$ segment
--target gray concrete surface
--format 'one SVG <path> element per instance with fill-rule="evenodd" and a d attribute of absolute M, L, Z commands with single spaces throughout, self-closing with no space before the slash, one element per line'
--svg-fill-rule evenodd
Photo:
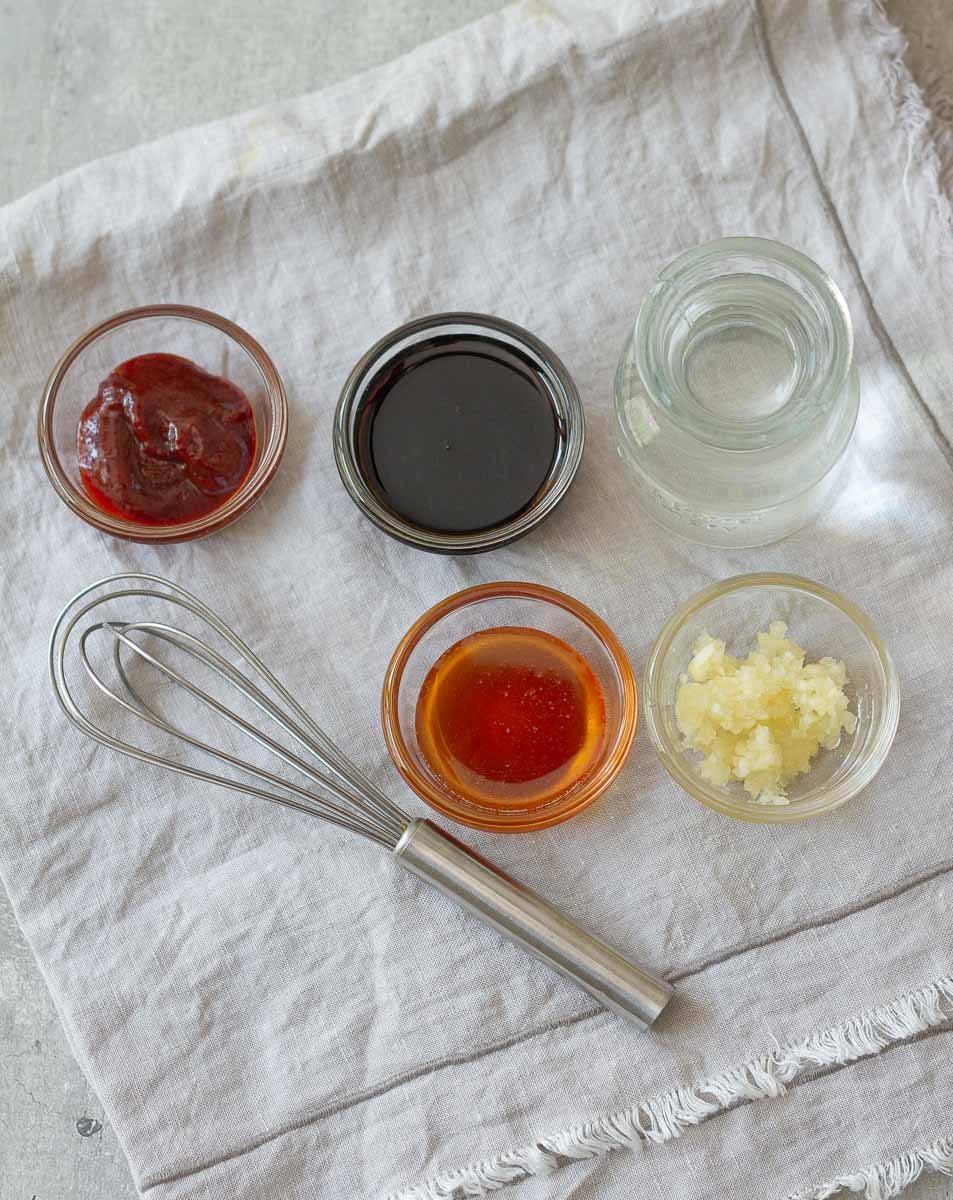
<path fill-rule="evenodd" d="M 0 0 L 0 112 L 4 116 L 0 148 L 0 204 L 8 201 L 72 167 L 187 126 L 309 92 L 400 55 L 419 44 L 503 6 L 502 0 L 288 0 L 270 5 L 251 0 L 65 0 Z"/>
<path fill-rule="evenodd" d="M 502 5 L 500 0 L 287 0 L 272 6 L 255 0 L 0 0 L 0 203 L 16 198 L 61 172 L 97 157 L 199 122 L 310 91 L 388 59 Z M 123 1155 L 98 1101 L 73 1060 L 45 987 L 4 895 L 0 896 L 0 1200 L 131 1200 L 136 1194 Z M 950 0 L 891 0 L 888 7 L 911 39 L 911 64 L 939 114 L 953 121 L 953 11 Z M 953 1200 L 952 1184 L 930 1177 L 908 1191 L 905 1200 Z"/>

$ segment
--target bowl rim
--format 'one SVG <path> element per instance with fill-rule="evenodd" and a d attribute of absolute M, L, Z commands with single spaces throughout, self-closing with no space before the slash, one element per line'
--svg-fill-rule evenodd
<path fill-rule="evenodd" d="M 556 509 L 570 489 L 582 459 L 585 443 L 585 413 L 578 389 L 567 367 L 548 345 L 522 326 L 492 315 L 470 311 L 444 311 L 417 318 L 397 326 L 374 343 L 355 364 L 342 387 L 334 415 L 333 446 L 336 466 L 345 490 L 361 512 L 381 530 L 398 541 L 426 552 L 455 555 L 482 553 L 509 544 L 530 532 Z M 353 436 L 353 416 L 362 399 L 364 386 L 403 343 L 419 335 L 446 327 L 466 327 L 491 339 L 508 338 L 538 360 L 548 377 L 549 387 L 557 389 L 566 411 L 560 415 L 566 428 L 564 452 L 556 457 L 537 496 L 526 509 L 506 521 L 489 528 L 459 533 L 432 530 L 412 523 L 387 506 L 370 487 L 360 466 Z"/>
<path fill-rule="evenodd" d="M 444 816 L 468 826 L 490 832 L 520 833 L 560 824 L 592 804 L 609 788 L 626 762 L 634 740 L 638 718 L 638 690 L 635 674 L 621 642 L 601 617 L 573 597 L 545 585 L 512 581 L 497 581 L 464 588 L 433 605 L 412 624 L 397 645 L 386 670 L 381 692 L 381 720 L 385 742 L 395 766 L 406 783 L 424 802 Z M 618 733 L 600 768 L 562 806 L 558 797 L 540 809 L 508 819 L 467 805 L 462 798 L 455 803 L 417 765 L 401 732 L 399 716 L 400 687 L 409 658 L 425 634 L 447 616 L 463 608 L 489 600 L 510 598 L 527 599 L 560 608 L 581 621 L 597 638 L 616 667 L 622 695 Z"/>
<path fill-rule="evenodd" d="M 733 576 L 711 585 L 692 596 L 672 613 L 661 628 L 647 660 L 644 675 L 645 722 L 656 753 L 670 776 L 692 797 L 708 807 L 731 817 L 756 823 L 785 824 L 830 812 L 844 804 L 870 783 L 882 766 L 893 742 L 899 722 L 900 686 L 892 657 L 872 622 L 856 605 L 827 586 L 800 576 L 770 571 Z M 751 588 L 765 586 L 784 588 L 808 594 L 833 605 L 853 622 L 873 651 L 880 668 L 884 694 L 884 713 L 872 747 L 856 770 L 815 800 L 805 803 L 795 801 L 785 806 L 769 806 L 727 797 L 705 781 L 690 767 L 683 749 L 673 744 L 664 734 L 660 719 L 661 699 L 658 693 L 661 666 L 676 635 L 687 620 L 716 599 Z"/>
<path fill-rule="evenodd" d="M 237 324 L 209 310 L 193 306 L 162 303 L 123 310 L 89 329 L 68 347 L 52 370 L 43 391 L 37 419 L 37 436 L 41 460 L 53 490 L 74 514 L 101 531 L 124 540 L 145 544 L 175 543 L 205 536 L 235 521 L 257 502 L 277 472 L 286 446 L 288 425 L 288 402 L 283 383 L 270 357 L 259 342 Z M 253 361 L 261 374 L 272 411 L 272 428 L 257 465 L 249 473 L 241 485 L 223 505 L 192 521 L 160 526 L 145 525 L 110 515 L 97 507 L 73 482 L 65 471 L 55 448 L 53 421 L 56 400 L 61 386 L 69 370 L 85 350 L 101 337 L 119 327 L 140 320 L 163 317 L 187 320 L 214 328 L 233 340 Z"/>

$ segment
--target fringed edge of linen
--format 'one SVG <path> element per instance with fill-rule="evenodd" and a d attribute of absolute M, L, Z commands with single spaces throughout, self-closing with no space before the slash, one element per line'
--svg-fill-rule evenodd
<path fill-rule="evenodd" d="M 855 14 L 867 24 L 872 48 L 877 55 L 888 93 L 898 117 L 899 125 L 906 142 L 906 157 L 902 183 L 906 194 L 910 170 L 916 166 L 925 184 L 932 212 L 944 233 L 935 248 L 944 261 L 953 262 L 953 201 L 944 186 L 944 180 L 953 181 L 953 161 L 943 162 L 934 133 L 934 114 L 926 100 L 923 90 L 914 79 L 905 59 L 908 43 L 901 29 L 893 23 L 887 13 L 882 0 L 851 0 L 851 6 Z"/>
<path fill-rule="evenodd" d="M 543 1138 L 533 1143 L 440 1175 L 418 1185 L 391 1194 L 388 1200 L 455 1200 L 484 1195 L 531 1176 L 547 1175 L 568 1164 L 647 1143 L 663 1143 L 740 1104 L 782 1096 L 789 1087 L 819 1069 L 846 1065 L 953 1021 L 953 976 L 945 976 L 891 1002 L 726 1071 Z M 911 1153 L 881 1167 L 869 1167 L 844 1180 L 873 1180 L 865 1194 L 870 1200 L 885 1200 L 899 1192 L 878 1190 L 881 1168 L 884 1181 L 909 1177 L 917 1156 Z M 924 1158 L 917 1174 L 927 1168 L 946 1170 L 945 1150 L 934 1154 L 935 1146 L 917 1153 Z M 797 1200 L 821 1200 L 836 1193 L 823 1188 L 852 1186 L 834 1181 L 818 1189 L 797 1194 Z"/>
<path fill-rule="evenodd" d="M 790 1195 L 786 1200 L 826 1200 L 846 1192 L 861 1196 L 865 1200 L 888 1200 L 899 1195 L 919 1179 L 923 1174 L 936 1173 L 953 1176 L 953 1138 L 940 1139 L 921 1149 L 904 1153 L 885 1161 L 863 1167 L 855 1172 L 842 1175 L 824 1184 L 799 1191 Z"/>

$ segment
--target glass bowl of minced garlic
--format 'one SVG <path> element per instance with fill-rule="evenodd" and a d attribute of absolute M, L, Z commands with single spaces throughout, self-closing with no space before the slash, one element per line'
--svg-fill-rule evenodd
<path fill-rule="evenodd" d="M 664 625 L 649 657 L 643 691 L 648 729 L 662 763 L 677 783 L 700 802 L 727 815 L 757 822 L 785 823 L 828 812 L 847 802 L 873 779 L 891 747 L 899 717 L 899 685 L 891 657 L 870 620 L 847 600 L 822 585 L 796 576 L 764 573 L 733 577 L 706 589 L 681 606 Z"/>

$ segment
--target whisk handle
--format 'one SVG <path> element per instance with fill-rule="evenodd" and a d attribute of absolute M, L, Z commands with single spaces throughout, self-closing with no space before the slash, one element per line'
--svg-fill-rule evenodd
<path fill-rule="evenodd" d="M 401 867 L 431 885 L 590 994 L 605 1007 L 642 1026 L 652 1025 L 675 990 L 657 975 L 629 961 L 605 943 L 579 927 L 533 891 L 508 876 L 426 820 L 415 820 L 409 825 L 393 852 Z"/>

